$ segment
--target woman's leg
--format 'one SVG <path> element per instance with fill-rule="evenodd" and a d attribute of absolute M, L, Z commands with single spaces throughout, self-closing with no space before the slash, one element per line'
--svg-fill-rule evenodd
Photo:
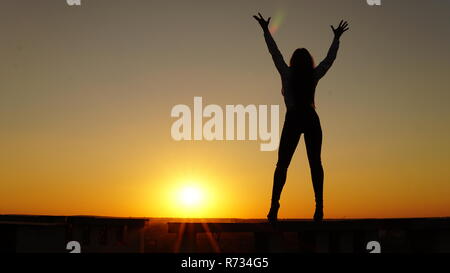
<path fill-rule="evenodd" d="M 316 212 L 314 216 L 315 220 L 322 220 L 323 216 L 323 187 L 324 173 L 321 161 L 322 132 L 319 118 L 315 112 L 309 123 L 305 132 L 305 141 L 307 152 L 308 159 L 310 167 L 313 186 L 315 195 L 316 207 Z"/>
<path fill-rule="evenodd" d="M 272 208 L 277 209 L 279 205 L 279 201 L 281 194 L 283 188 L 286 180 L 287 172 L 290 162 L 297 146 L 300 138 L 300 132 L 294 118 L 292 121 L 287 115 L 285 121 L 280 139 L 280 143 L 278 151 L 278 159 L 275 170 L 274 175 L 273 187 L 272 194 Z"/>

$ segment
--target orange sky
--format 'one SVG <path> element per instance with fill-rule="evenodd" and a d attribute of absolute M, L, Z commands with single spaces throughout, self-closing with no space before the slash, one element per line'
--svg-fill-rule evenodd
<path fill-rule="evenodd" d="M 170 136 L 172 106 L 179 104 L 193 105 L 193 96 L 202 96 L 205 104 L 280 105 L 280 128 L 285 110 L 280 92 L 280 81 L 264 42 L 261 30 L 251 16 L 259 11 L 265 15 L 280 14 L 278 29 L 274 37 L 287 61 L 296 47 L 308 47 L 317 64 L 325 55 L 332 39 L 330 24 L 337 24 L 342 17 L 350 22 L 350 31 L 343 36 L 337 61 L 317 88 L 317 111 L 321 118 L 324 136 L 322 158 L 325 170 L 325 217 L 333 218 L 450 216 L 450 106 L 449 78 L 450 64 L 450 3 L 443 1 L 382 1 L 382 7 L 370 7 L 363 1 L 242 1 L 107 1 L 82 1 L 82 7 L 67 7 L 64 0 L 42 1 L 10 1 L 2 2 L 0 32 L 0 129 L 0 213 L 47 214 L 86 214 L 120 216 L 241 218 L 264 218 L 269 207 L 273 173 L 277 152 L 260 152 L 260 141 L 174 141 Z M 312 218 L 314 202 L 303 137 L 292 162 L 281 201 L 280 218 Z M 191 208 L 180 201 L 179 191 L 188 184 L 203 190 L 203 197 Z"/>

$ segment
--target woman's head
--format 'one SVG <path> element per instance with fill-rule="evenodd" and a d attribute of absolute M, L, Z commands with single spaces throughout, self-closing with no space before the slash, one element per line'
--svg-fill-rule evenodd
<path fill-rule="evenodd" d="M 298 70 L 303 71 L 313 70 L 314 68 L 314 62 L 313 58 L 307 49 L 303 48 L 299 48 L 294 51 L 290 60 L 290 67 Z"/>
<path fill-rule="evenodd" d="M 315 67 L 313 58 L 307 49 L 303 48 L 299 48 L 294 51 L 290 60 L 290 67 L 293 71 L 293 76 L 290 81 L 291 87 L 295 91 L 293 95 L 297 103 L 301 104 L 305 104 L 314 106 L 314 100 L 315 86 L 316 84 L 314 76 L 314 69 Z"/>

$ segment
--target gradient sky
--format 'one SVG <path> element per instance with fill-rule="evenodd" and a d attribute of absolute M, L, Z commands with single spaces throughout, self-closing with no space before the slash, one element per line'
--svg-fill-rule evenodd
<path fill-rule="evenodd" d="M 266 48 L 261 30 L 252 16 L 259 11 L 266 16 L 279 14 L 281 23 L 274 37 L 286 60 L 298 46 L 308 48 L 318 63 L 324 58 L 333 37 L 329 26 L 347 18 L 351 30 L 344 34 L 336 62 L 317 88 L 316 102 L 324 133 L 322 158 L 325 170 L 325 217 L 337 218 L 450 216 L 450 19 L 450 1 L 382 0 L 382 7 L 369 7 L 364 0 L 226 1 L 196 0 L 138 1 L 82 0 L 82 7 L 68 7 L 63 0 L 2 0 L 0 12 L 0 181 L 0 213 L 173 217 L 192 216 L 199 217 L 264 218 L 268 210 L 277 152 L 260 152 L 260 141 L 173 141 L 169 130 L 175 119 L 170 117 L 171 108 L 178 103 L 193 106 L 193 96 L 202 96 L 205 104 L 253 104 L 280 104 L 280 128 L 285 110 L 280 90 L 281 82 Z M 303 137 L 292 162 L 282 198 L 279 218 L 310 218 L 313 214 L 314 200 Z M 188 211 L 180 207 L 175 196 L 180 187 L 191 182 L 199 185 L 206 193 L 202 209 Z"/>

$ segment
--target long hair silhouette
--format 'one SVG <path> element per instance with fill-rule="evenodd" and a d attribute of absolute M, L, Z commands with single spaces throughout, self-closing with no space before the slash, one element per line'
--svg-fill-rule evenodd
<path fill-rule="evenodd" d="M 290 60 L 290 67 L 293 71 L 290 80 L 291 87 L 294 91 L 293 95 L 296 103 L 306 102 L 306 103 L 315 107 L 314 99 L 315 87 L 317 83 L 314 76 L 314 70 L 315 66 L 313 58 L 307 49 L 303 48 L 299 48 L 294 51 Z"/>

